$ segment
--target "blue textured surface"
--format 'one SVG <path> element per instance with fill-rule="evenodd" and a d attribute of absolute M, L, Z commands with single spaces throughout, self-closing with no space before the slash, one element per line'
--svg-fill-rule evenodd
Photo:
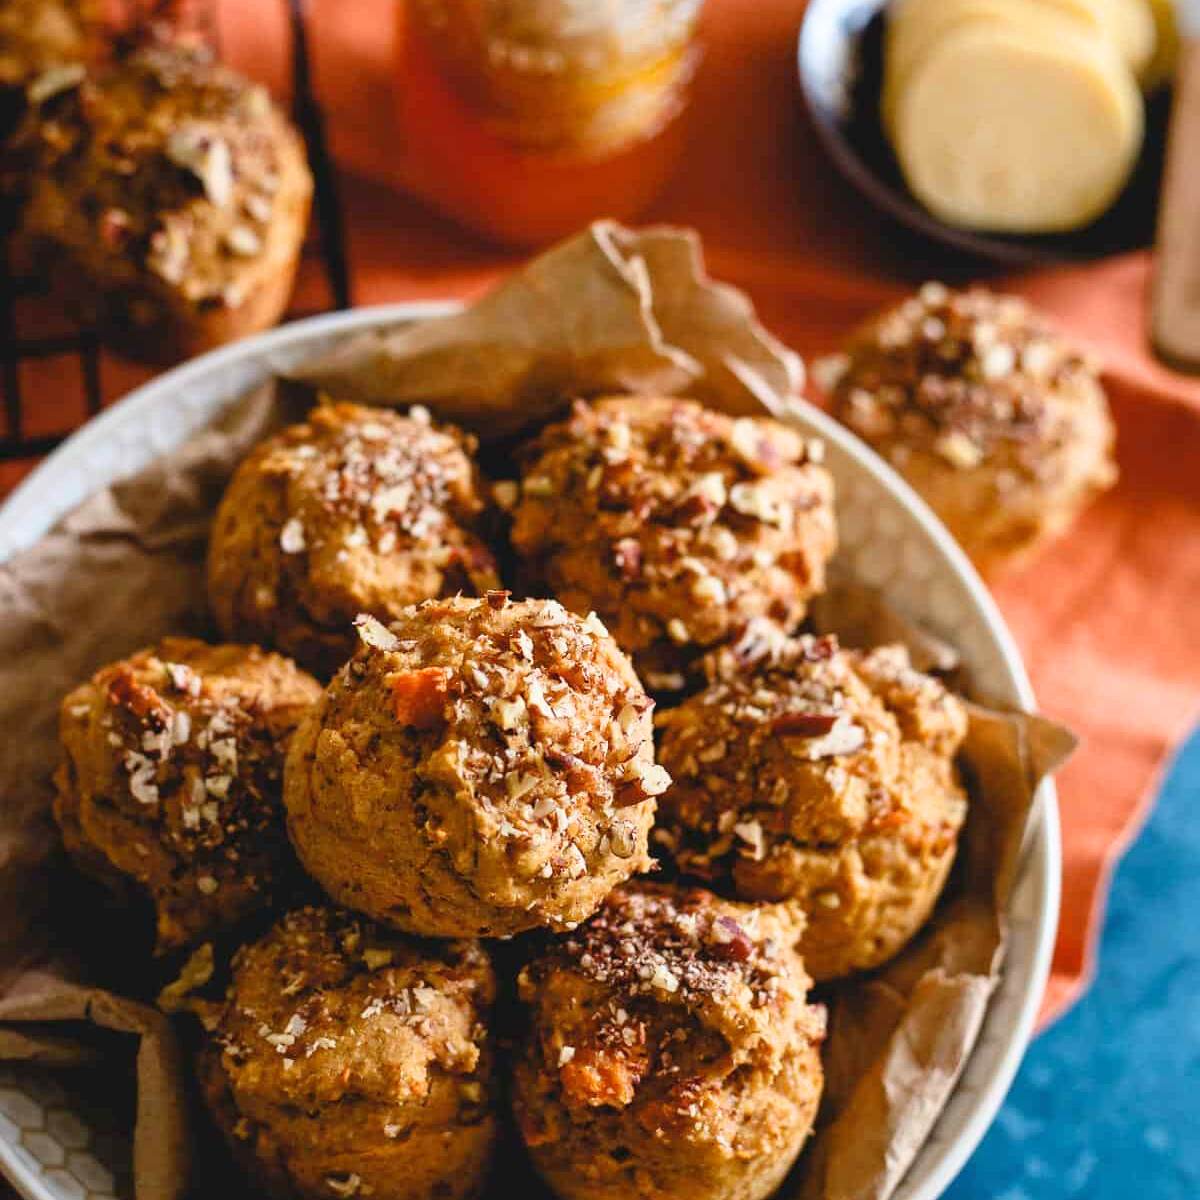
<path fill-rule="evenodd" d="M 1033 1044 L 996 1124 L 948 1194 L 946 1200 L 1062 1200 L 1078 1196 L 1093 1200 L 1197 1200 L 1200 1196 L 1200 730 L 1177 757 L 1147 827 L 1117 870 L 1103 936 L 1097 981 L 1079 1004 Z"/>

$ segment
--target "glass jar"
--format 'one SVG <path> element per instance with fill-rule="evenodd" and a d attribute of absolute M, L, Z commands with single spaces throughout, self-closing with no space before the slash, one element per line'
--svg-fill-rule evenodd
<path fill-rule="evenodd" d="M 631 217 L 647 205 L 673 171 L 684 146 L 683 112 L 699 53 L 695 30 L 703 0 L 400 0 L 398 36 L 398 89 L 407 171 L 419 191 L 457 219 L 488 235 L 519 244 L 538 244 L 570 233 L 598 216 Z"/>

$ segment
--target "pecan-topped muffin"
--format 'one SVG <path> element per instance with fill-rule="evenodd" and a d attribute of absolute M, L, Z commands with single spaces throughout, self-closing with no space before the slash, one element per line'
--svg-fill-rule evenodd
<path fill-rule="evenodd" d="M 434 426 L 425 410 L 416 407 L 406 415 L 348 404 L 321 404 L 308 419 L 261 443 L 237 469 L 215 517 L 208 556 L 209 599 L 218 623 L 228 636 L 271 643 L 327 677 L 349 657 L 357 643 L 352 621 L 362 611 L 387 620 L 420 600 L 464 592 L 479 594 L 499 586 L 493 557 L 474 530 L 484 507 L 478 473 L 470 457 L 475 442 L 452 427 Z"/>
<path fill-rule="evenodd" d="M 152 45 L 91 78 L 60 76 L 57 89 L 44 88 L 18 136 L 19 149 L 32 161 L 22 229 L 63 283 L 63 297 L 80 308 L 129 354 L 158 361 L 188 356 L 273 325 L 286 308 L 308 216 L 311 182 L 301 140 L 265 92 L 195 50 Z"/>
<path fill-rule="evenodd" d="M 819 463 L 821 447 L 777 422 L 746 417 L 734 419 L 681 398 L 616 397 L 576 405 L 569 419 L 546 429 L 526 452 L 511 538 L 530 576 L 575 612 L 597 611 L 652 690 L 670 692 L 683 687 L 686 667 L 705 649 L 735 634 L 752 618 L 767 616 L 789 630 L 802 620 L 809 598 L 823 589 L 825 566 L 835 547 L 831 476 Z"/>
<path fill-rule="evenodd" d="M 578 619 L 553 600 L 510 601 L 504 591 L 483 598 L 429 601 L 408 611 L 387 627 L 368 617 L 358 625 L 362 644 L 296 734 L 286 767 L 285 796 L 290 834 L 304 866 L 335 900 L 406 931 L 431 936 L 506 936 L 536 927 L 569 928 L 590 914 L 615 885 L 648 866 L 647 839 L 657 796 L 670 781 L 653 760 L 651 705 L 625 656 L 596 618 Z"/>
<path fill-rule="evenodd" d="M 812 1128 L 823 1083 L 819 1046 L 824 1036 L 824 1011 L 805 1002 L 810 981 L 795 947 L 803 919 L 792 906 L 748 906 L 720 900 L 705 891 L 634 883 L 615 891 L 591 920 L 523 968 L 517 985 L 530 1025 L 515 1064 L 513 1095 L 518 1124 L 535 1166 L 556 1194 L 569 1200 L 629 1199 L 759 1200 L 773 1192 L 791 1167 Z"/>
<path fill-rule="evenodd" d="M 264 938 L 238 951 L 225 1003 L 215 1020 L 198 1064 L 202 1090 L 212 1114 L 250 1177 L 270 1195 L 287 1199 L 326 1200 L 357 1196 L 380 1200 L 461 1200 L 481 1192 L 495 1137 L 489 1021 L 496 985 L 488 956 L 476 942 L 419 942 L 333 909 L 306 908 L 288 914 Z"/>
<path fill-rule="evenodd" d="M 1096 368 L 1021 300 L 976 289 L 956 293 L 935 282 L 872 322 L 851 341 L 846 354 L 819 363 L 815 374 L 830 390 L 834 414 L 887 459 L 920 492 L 981 569 L 992 569 L 1063 531 L 1095 496 L 1115 482 L 1114 428 Z"/>
<path fill-rule="evenodd" d="M 966 731 L 965 708 L 940 682 L 913 669 L 902 646 L 885 647 L 866 653 L 840 649 L 834 638 L 783 638 L 766 628 L 708 660 L 711 684 L 673 711 L 662 714 L 660 756 L 675 783 L 661 799 L 661 841 L 682 871 L 731 887 L 743 900 L 796 900 L 809 916 L 800 947 L 809 971 L 819 982 L 876 966 L 897 953 L 927 920 L 952 865 L 967 803 L 953 763 Z"/>
<path fill-rule="evenodd" d="M 148 894 L 157 914 L 157 948 L 161 953 L 201 939 L 271 904 L 297 871 L 284 829 L 280 792 L 286 742 L 304 712 L 320 696 L 320 685 L 288 660 L 250 646 L 212 646 L 190 639 L 168 637 L 153 647 L 107 667 L 69 694 L 61 705 L 60 732 L 65 760 L 56 777 L 54 812 L 68 850 L 85 871 L 118 888 Z"/>

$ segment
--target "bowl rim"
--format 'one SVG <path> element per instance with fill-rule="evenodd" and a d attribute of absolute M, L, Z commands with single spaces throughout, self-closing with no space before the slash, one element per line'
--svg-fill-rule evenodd
<path fill-rule="evenodd" d="M 256 360 L 269 365 L 271 354 L 313 341 L 381 329 L 389 325 L 451 314 L 463 307 L 458 301 L 427 300 L 363 307 L 298 320 L 207 353 L 163 373 L 137 387 L 79 428 L 39 464 L 0 504 L 0 563 L 34 543 L 77 502 L 57 484 L 88 464 L 90 452 L 129 424 L 149 417 L 159 405 L 172 403 L 173 394 L 204 377 Z M 1054 781 L 1047 778 L 1040 787 L 1029 819 L 1021 870 L 1035 869 L 1040 879 L 1042 904 L 1038 913 L 1030 970 L 992 1075 L 976 1094 L 972 1109 L 953 1141 L 948 1142 L 908 1200 L 936 1200 L 958 1173 L 994 1119 L 1008 1091 L 1031 1037 L 1049 975 L 1058 924 L 1061 883 L 1061 840 Z M 1032 712 L 1036 706 L 1034 692 L 1013 637 L 989 591 L 961 548 L 928 506 L 900 475 L 855 435 L 808 401 L 795 402 L 807 423 L 870 474 L 910 512 L 964 588 L 998 650 L 1007 681 L 1021 708 Z M 53 1200 L 6 1139 L 0 1140 L 0 1169 L 27 1200 Z M 210 420 L 217 407 L 209 404 L 194 428 L 176 430 L 175 442 Z"/>

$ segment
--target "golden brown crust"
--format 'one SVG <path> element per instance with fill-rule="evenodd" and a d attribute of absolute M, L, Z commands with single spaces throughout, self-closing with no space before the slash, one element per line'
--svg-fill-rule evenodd
<path fill-rule="evenodd" d="M 295 738 L 286 769 L 285 797 L 290 834 L 304 865 L 335 900 L 409 932 L 432 936 L 504 936 L 539 926 L 569 927 L 589 915 L 613 886 L 650 864 L 645 850 L 656 796 L 669 782 L 653 760 L 651 706 L 628 661 L 596 618 L 580 620 L 554 601 L 511 602 L 503 591 L 484 598 L 430 601 L 405 612 L 388 628 L 369 618 L 358 627 L 364 643 L 334 680 Z"/>
<path fill-rule="evenodd" d="M 434 426 L 423 409 L 404 414 L 342 403 L 318 405 L 305 423 L 292 426 L 260 444 L 236 471 L 214 519 L 208 562 L 209 599 L 219 625 L 230 636 L 257 639 L 282 648 L 326 677 L 347 659 L 356 647 L 353 620 L 362 611 L 387 621 L 411 604 L 464 591 L 479 594 L 499 586 L 493 557 L 474 529 L 484 509 L 479 475 L 471 459 L 474 441 L 452 427 Z"/>
<path fill-rule="evenodd" d="M 651 691 L 675 691 L 684 684 L 680 674 L 703 650 L 737 633 L 750 619 L 766 616 L 790 630 L 803 618 L 808 599 L 823 589 L 825 565 L 835 546 L 831 476 L 819 463 L 820 447 L 780 424 L 752 418 L 733 419 L 681 398 L 615 397 L 576 406 L 569 420 L 547 428 L 527 452 L 514 513 L 513 543 L 531 576 L 575 612 L 596 611 L 634 661 Z"/>
<path fill-rule="evenodd" d="M 571 1200 L 637 1196 L 758 1200 L 774 1189 L 792 1164 L 813 1124 L 822 1084 L 818 1047 L 824 1035 L 824 1011 L 806 1003 L 809 980 L 794 947 L 804 921 L 794 906 L 748 906 L 720 900 L 706 892 L 637 882 L 616 890 L 589 922 L 545 951 L 522 971 L 517 985 L 528 1012 L 529 1029 L 515 1064 L 513 1092 L 517 1120 L 536 1167 L 558 1194 Z"/>
<path fill-rule="evenodd" d="M 1095 367 L 1021 300 L 976 289 L 957 293 L 930 283 L 915 296 L 877 318 L 852 339 L 846 354 L 824 365 L 835 415 L 891 462 L 926 499 L 980 567 L 996 567 L 1064 529 L 1087 503 L 1116 480 L 1112 451 L 1115 432 Z"/>
<path fill-rule="evenodd" d="M 879 965 L 900 950 L 927 919 L 950 870 L 967 805 L 953 762 L 967 729 L 964 708 L 937 680 L 913 670 L 902 647 L 886 647 L 867 653 L 840 650 L 834 638 L 760 639 L 755 662 L 739 656 L 736 645 L 710 661 L 711 685 L 659 719 L 662 729 L 660 756 L 675 783 L 661 801 L 661 841 L 683 871 L 729 884 L 745 900 L 795 900 L 809 916 L 800 948 L 814 979 L 825 980 Z"/>
<path fill-rule="evenodd" d="M 476 1195 L 481 1189 L 495 1136 L 490 1015 L 496 984 L 488 957 L 477 942 L 421 943 L 332 908 L 308 908 L 289 913 L 263 939 L 242 949 L 235 958 L 232 984 L 199 1062 L 203 1095 L 237 1157 L 272 1195 L 330 1200 L 359 1194 L 377 1200 L 421 1200 L 434 1194 L 452 1200 Z"/>
<path fill-rule="evenodd" d="M 320 696 L 320 685 L 286 659 L 250 646 L 212 646 L 191 639 L 171 638 L 104 669 L 64 698 L 59 729 L 66 760 L 58 773 L 54 811 L 68 849 L 83 869 L 117 886 L 129 881 L 153 900 L 157 916 L 157 947 L 160 952 L 199 940 L 272 903 L 296 870 L 284 830 L 281 801 L 283 759 L 287 740 L 304 712 Z"/>
<path fill-rule="evenodd" d="M 301 140 L 264 91 L 195 51 L 153 45 L 100 74 L 48 94 L 31 111 L 17 141 L 33 165 L 22 231 L 43 256 L 50 274 L 62 274 L 72 285 L 64 294 L 129 352 L 158 361 L 187 356 L 274 324 L 286 306 L 307 221 L 312 186 Z"/>

